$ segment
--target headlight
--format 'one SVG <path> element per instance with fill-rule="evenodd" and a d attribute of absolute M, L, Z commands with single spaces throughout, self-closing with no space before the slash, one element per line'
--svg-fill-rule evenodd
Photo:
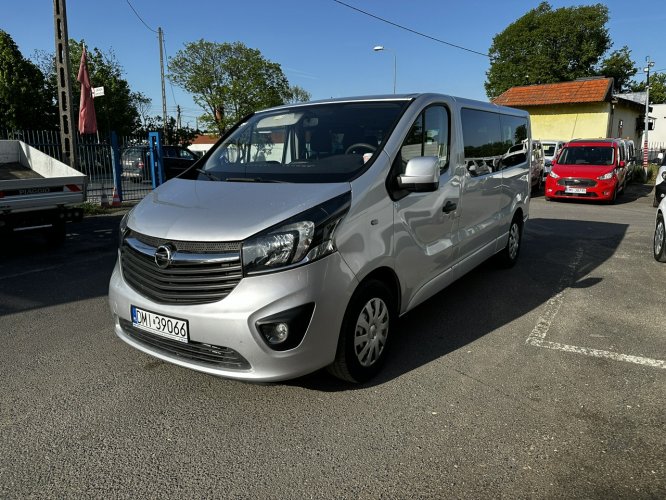
<path fill-rule="evenodd" d="M 609 180 L 613 178 L 614 174 L 614 172 L 612 171 L 596 178 L 599 180 Z"/>
<path fill-rule="evenodd" d="M 119 225 L 119 246 L 122 246 L 123 241 L 126 234 L 128 230 L 127 226 L 129 215 L 131 211 L 128 211 L 122 218 Z"/>
<path fill-rule="evenodd" d="M 561 177 L 555 173 L 555 172 L 551 170 L 548 175 L 552 178 L 554 179 L 558 179 Z"/>
<path fill-rule="evenodd" d="M 244 275 L 248 275 L 271 272 L 308 263 L 333 253 L 336 249 L 333 239 L 335 229 L 349 209 L 351 194 L 346 193 L 298 215 L 274 227 L 260 233 L 250 238 L 243 243 L 242 252 Z"/>

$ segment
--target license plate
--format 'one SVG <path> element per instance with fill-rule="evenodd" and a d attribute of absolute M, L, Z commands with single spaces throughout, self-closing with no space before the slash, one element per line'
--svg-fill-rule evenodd
<path fill-rule="evenodd" d="M 575 194 L 586 194 L 586 188 L 566 187 L 565 190 L 566 193 Z"/>
<path fill-rule="evenodd" d="M 185 343 L 188 343 L 189 336 L 188 325 L 188 321 L 159 314 L 141 309 L 135 306 L 131 306 L 131 316 L 133 326 L 157 335 L 173 340 Z"/>

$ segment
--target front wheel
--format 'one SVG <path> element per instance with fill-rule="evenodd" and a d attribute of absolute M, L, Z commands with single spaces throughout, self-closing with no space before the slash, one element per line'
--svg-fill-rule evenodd
<path fill-rule="evenodd" d="M 654 239 L 653 250 L 655 260 L 662 262 L 666 262 L 666 230 L 663 217 L 660 213 L 657 218 L 654 235 Z"/>
<path fill-rule="evenodd" d="M 390 330 L 395 327 L 397 320 L 395 301 L 391 292 L 381 281 L 372 280 L 360 285 L 352 297 L 345 313 L 341 329 L 335 361 L 327 368 L 330 373 L 340 379 L 355 383 L 365 382 L 377 374 L 385 361 L 390 338 Z"/>

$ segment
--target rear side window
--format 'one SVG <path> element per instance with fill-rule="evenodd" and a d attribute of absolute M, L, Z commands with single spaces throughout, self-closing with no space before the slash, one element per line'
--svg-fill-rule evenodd
<path fill-rule="evenodd" d="M 528 138 L 527 134 L 528 126 L 526 117 L 514 116 L 472 109 L 463 109 L 461 113 L 463 134 L 465 164 L 470 175 L 475 176 L 490 174 L 502 169 L 525 163 L 527 159 Z"/>

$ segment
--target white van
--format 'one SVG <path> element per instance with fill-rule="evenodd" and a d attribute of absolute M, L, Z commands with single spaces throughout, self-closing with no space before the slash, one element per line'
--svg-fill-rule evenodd
<path fill-rule="evenodd" d="M 237 124 L 192 168 L 153 191 L 121 221 L 119 258 L 110 281 L 109 298 L 117 336 L 132 346 L 157 358 L 199 371 L 235 379 L 271 381 L 296 377 L 325 367 L 342 379 L 359 383 L 375 375 L 386 358 L 397 319 L 493 255 L 509 267 L 517 260 L 530 200 L 530 164 L 527 152 L 506 154 L 515 145 L 530 140 L 529 114 L 520 110 L 436 94 L 422 94 L 339 99 L 286 106 L 258 112 Z"/>

